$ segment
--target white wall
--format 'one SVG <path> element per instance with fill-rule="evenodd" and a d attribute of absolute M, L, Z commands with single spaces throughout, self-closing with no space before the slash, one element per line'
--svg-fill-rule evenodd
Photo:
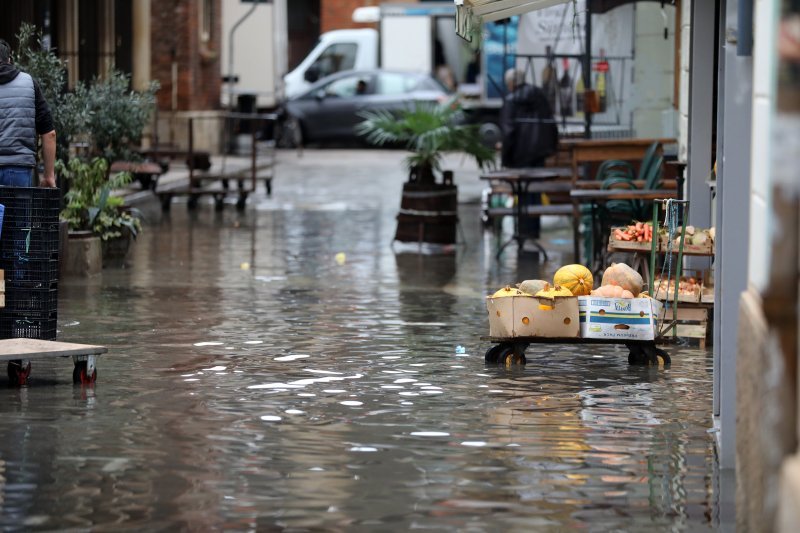
<path fill-rule="evenodd" d="M 632 94 L 633 128 L 637 137 L 646 138 L 651 137 L 655 138 L 675 134 L 669 123 L 675 119 L 673 112 L 674 80 L 675 7 L 666 4 L 663 13 L 660 4 L 652 2 L 642 2 L 635 5 L 635 46 L 636 60 L 634 64 L 633 80 L 635 88 Z M 668 39 L 664 39 L 664 30 L 665 24 L 668 30 Z"/>
<path fill-rule="evenodd" d="M 234 53 L 233 62 L 234 74 L 239 76 L 239 82 L 233 87 L 234 101 L 237 94 L 256 94 L 258 98 L 257 105 L 261 107 L 269 107 L 275 105 L 275 65 L 273 19 L 273 4 L 258 4 L 250 16 L 239 26 L 234 35 L 233 46 Z M 229 39 L 230 31 L 234 24 L 251 9 L 253 3 L 244 3 L 239 0 L 222 0 L 222 17 L 221 76 L 228 75 L 230 71 L 230 52 Z M 227 83 L 222 85 L 222 103 L 227 106 L 230 87 Z"/>
<path fill-rule="evenodd" d="M 772 240 L 772 220 L 770 200 L 772 185 L 771 171 L 773 119 L 775 112 L 776 70 L 776 56 L 775 52 L 776 34 L 777 3 L 770 0 L 756 0 L 754 7 L 753 94 L 751 155 L 750 224 L 750 249 L 748 265 L 748 281 L 759 293 L 767 286 Z"/>

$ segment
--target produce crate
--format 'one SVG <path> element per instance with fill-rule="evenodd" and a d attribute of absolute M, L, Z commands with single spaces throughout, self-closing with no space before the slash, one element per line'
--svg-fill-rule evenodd
<path fill-rule="evenodd" d="M 17 312 L 10 312 L 7 308 L 0 316 L 0 338 L 26 338 L 46 340 L 56 340 L 57 312 L 43 313 L 29 312 L 25 313 Z"/>
<path fill-rule="evenodd" d="M 612 228 L 609 236 L 608 247 L 609 251 L 623 251 L 646 252 L 651 252 L 651 241 L 626 241 L 615 238 L 614 234 L 614 230 L 619 229 L 625 229 L 623 228 Z"/>
<path fill-rule="evenodd" d="M 677 315 L 677 336 L 682 338 L 697 339 L 700 349 L 705 349 L 709 338 L 710 329 L 709 328 L 711 310 L 708 305 L 700 304 L 687 304 L 678 306 Z M 663 324 L 673 320 L 673 309 L 669 308 L 665 305 L 662 316 Z M 671 337 L 673 331 L 669 331 L 666 336 Z"/>
<path fill-rule="evenodd" d="M 701 255 L 713 255 L 713 244 L 710 238 L 703 245 L 690 244 L 685 244 L 683 250 L 684 254 Z M 662 234 L 659 239 L 659 248 L 661 252 L 668 252 L 668 237 Z M 673 241 L 672 250 L 675 255 L 679 252 L 679 245 L 675 242 Z"/>
<path fill-rule="evenodd" d="M 57 288 L 31 289 L 12 286 L 8 287 L 5 297 L 5 311 L 11 314 L 32 312 L 43 313 L 48 313 L 57 311 L 58 301 L 58 293 Z M 0 312 L 0 319 L 1 321 L 4 312 Z"/>
<path fill-rule="evenodd" d="M 490 336 L 497 337 L 517 337 L 576 338 L 580 336 L 578 300 L 575 296 L 565 297 L 558 296 L 552 299 L 540 298 L 529 296 L 508 296 L 504 297 L 487 297 L 487 309 L 489 317 Z"/>
<path fill-rule="evenodd" d="M 646 223 L 636 222 L 627 226 L 611 227 L 608 243 L 609 251 L 622 251 L 645 252 L 650 252 L 652 241 L 648 240 L 638 241 L 636 237 L 644 237 L 644 229 L 636 229 L 637 225 L 643 228 L 647 226 L 652 227 L 652 224 Z M 619 238 L 614 234 L 620 232 L 626 236 L 630 236 L 632 240 L 627 240 Z"/>
<path fill-rule="evenodd" d="M 678 302 L 687 303 L 699 303 L 702 294 L 703 282 L 706 273 L 698 270 L 685 270 L 680 282 L 685 285 L 686 288 L 690 287 L 695 290 L 679 290 L 678 295 Z M 653 295 L 657 300 L 674 302 L 675 298 L 674 287 L 674 280 L 668 287 L 666 280 L 659 283 L 659 279 L 656 278 L 653 290 Z M 688 283 L 689 279 L 694 279 L 696 283 L 692 284 Z"/>
<path fill-rule="evenodd" d="M 8 227 L 10 222 L 15 222 L 21 220 L 36 226 L 53 223 L 57 225 L 60 209 L 60 190 L 56 188 L 22 187 L 10 187 L 0 186 L 0 204 L 5 205 L 4 220 L 4 229 Z"/>
<path fill-rule="evenodd" d="M 30 338 L 48 340 L 55 340 L 57 319 L 57 287 L 59 268 L 58 264 L 60 235 L 59 226 L 60 190 L 51 188 L 0 187 L 0 204 L 4 205 L 3 229 L 0 241 L 0 266 L 5 272 L 4 289 L 5 307 L 0 312 L 0 338 Z"/>
<path fill-rule="evenodd" d="M 0 260 L 41 261 L 58 260 L 60 234 L 58 224 L 49 224 L 36 227 L 15 227 L 6 220 L 4 224 L 4 230 L 0 239 Z"/>
<path fill-rule="evenodd" d="M 11 260 L 0 258 L 0 268 L 5 270 L 6 285 L 8 289 L 19 287 L 30 289 L 52 289 L 58 283 L 59 264 L 57 260 Z"/>

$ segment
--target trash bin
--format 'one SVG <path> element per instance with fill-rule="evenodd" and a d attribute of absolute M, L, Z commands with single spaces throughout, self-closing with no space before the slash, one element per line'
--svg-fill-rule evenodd
<path fill-rule="evenodd" d="M 256 95 L 252 94 L 239 94 L 237 101 L 237 113 L 252 114 L 256 113 Z M 238 133 L 251 133 L 254 122 L 249 120 L 239 120 Z"/>

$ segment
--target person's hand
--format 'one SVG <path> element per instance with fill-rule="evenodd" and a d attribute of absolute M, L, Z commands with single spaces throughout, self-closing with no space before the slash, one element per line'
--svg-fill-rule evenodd
<path fill-rule="evenodd" d="M 55 175 L 50 175 L 52 176 L 45 176 L 41 178 L 40 179 L 39 186 L 47 188 L 47 187 L 54 188 L 56 187 L 56 182 Z"/>

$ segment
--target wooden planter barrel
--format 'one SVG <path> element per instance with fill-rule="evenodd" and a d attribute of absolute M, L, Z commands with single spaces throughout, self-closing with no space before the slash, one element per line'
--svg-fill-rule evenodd
<path fill-rule="evenodd" d="M 403 187 L 403 191 L 400 211 L 397 216 L 398 221 L 395 240 L 405 242 L 427 243 L 444 245 L 456 243 L 457 208 L 457 186 L 451 184 L 423 183 L 406 182 Z"/>

